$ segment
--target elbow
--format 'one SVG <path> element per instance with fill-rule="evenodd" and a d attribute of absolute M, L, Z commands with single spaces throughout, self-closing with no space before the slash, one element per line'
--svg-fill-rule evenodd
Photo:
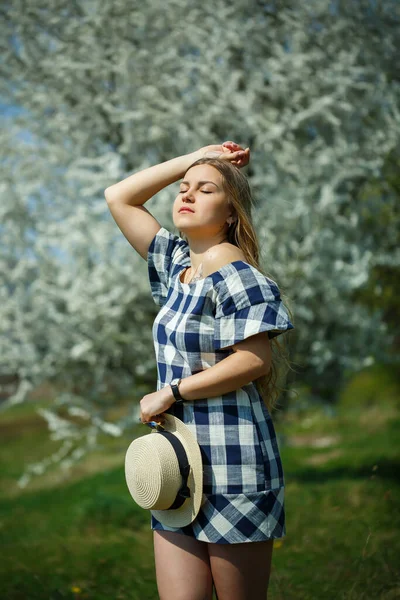
<path fill-rule="evenodd" d="M 115 192 L 113 188 L 115 186 L 110 186 L 105 189 L 104 194 L 106 200 L 108 204 L 115 200 Z"/>
<path fill-rule="evenodd" d="M 252 361 L 249 361 L 248 365 L 248 369 L 251 374 L 251 380 L 257 379 L 264 376 L 268 375 L 271 366 L 269 362 L 261 360 L 259 358 Z"/>
<path fill-rule="evenodd" d="M 266 376 L 270 373 L 271 367 L 271 361 L 269 360 L 265 360 L 267 361 L 262 361 L 260 365 L 260 377 L 262 376 Z"/>
<path fill-rule="evenodd" d="M 263 372 L 263 375 L 266 376 L 270 374 L 271 370 L 271 364 L 268 364 L 265 368 Z"/>

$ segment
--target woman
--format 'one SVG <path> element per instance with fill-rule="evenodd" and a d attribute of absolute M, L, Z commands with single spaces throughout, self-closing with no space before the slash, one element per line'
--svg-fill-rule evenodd
<path fill-rule="evenodd" d="M 165 526 L 152 515 L 157 584 L 161 600 L 195 600 L 212 599 L 213 583 L 219 600 L 264 600 L 267 593 L 274 539 L 285 536 L 284 489 L 283 471 L 272 420 L 256 384 L 271 378 L 271 340 L 283 332 L 293 328 L 275 282 L 258 270 L 258 246 L 251 218 L 251 197 L 247 180 L 239 169 L 249 163 L 250 151 L 231 141 L 220 145 L 211 145 L 136 173 L 106 190 L 105 195 L 112 215 L 129 242 L 148 263 L 152 295 L 160 309 L 153 326 L 158 372 L 157 391 L 143 397 L 140 403 L 142 422 L 163 419 L 163 413 L 169 413 L 182 420 L 196 436 L 202 454 L 204 493 L 200 511 L 192 523 L 179 529 Z M 177 236 L 161 226 L 143 206 L 150 197 L 183 176 L 173 207 L 173 223 L 182 235 Z M 171 385 L 176 386 L 184 402 L 177 403 Z"/>

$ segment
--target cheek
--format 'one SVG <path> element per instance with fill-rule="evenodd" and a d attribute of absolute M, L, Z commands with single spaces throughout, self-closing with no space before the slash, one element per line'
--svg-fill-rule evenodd
<path fill-rule="evenodd" d="M 222 216 L 223 217 L 226 215 L 227 211 L 227 205 L 225 201 L 219 201 L 214 204 L 213 209 L 214 213 L 220 217 Z"/>

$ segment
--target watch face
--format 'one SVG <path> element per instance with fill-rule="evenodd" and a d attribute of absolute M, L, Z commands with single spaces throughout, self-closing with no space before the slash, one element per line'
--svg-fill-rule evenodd
<path fill-rule="evenodd" d="M 171 382 L 171 384 L 177 385 L 180 381 L 180 379 L 178 378 L 174 378 Z"/>

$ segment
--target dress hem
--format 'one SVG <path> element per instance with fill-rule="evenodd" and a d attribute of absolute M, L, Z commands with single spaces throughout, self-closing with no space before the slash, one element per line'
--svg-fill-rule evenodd
<path fill-rule="evenodd" d="M 180 528 L 176 528 L 165 526 L 152 515 L 151 522 L 151 529 L 158 531 L 167 531 L 179 533 L 207 543 L 216 543 L 221 544 L 255 542 L 282 538 L 286 536 L 284 497 L 284 488 L 282 488 L 247 494 L 204 494 L 205 499 L 202 504 L 199 513 L 191 524 Z"/>

